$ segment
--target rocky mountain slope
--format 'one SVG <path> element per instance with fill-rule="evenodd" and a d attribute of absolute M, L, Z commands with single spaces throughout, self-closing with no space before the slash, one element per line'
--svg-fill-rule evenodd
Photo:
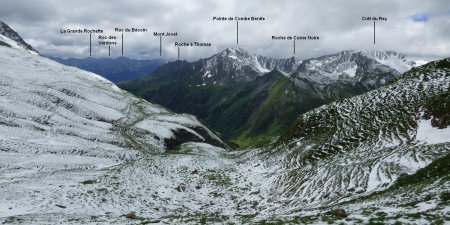
<path fill-rule="evenodd" d="M 268 165 L 279 167 L 273 188 L 279 201 L 286 201 L 285 205 L 272 209 L 284 213 L 299 213 L 306 208 L 333 207 L 347 207 L 360 214 L 372 207 L 394 219 L 404 213 L 410 219 L 418 214 L 438 220 L 445 217 L 445 213 L 449 206 L 445 196 L 449 186 L 448 172 L 450 147 L 450 100 L 450 58 L 412 69 L 386 86 L 359 96 L 339 101 L 310 111 L 300 116 L 294 127 L 279 140 L 279 146 L 262 150 L 261 154 L 265 158 Z M 428 174 L 424 171 L 434 171 L 432 176 L 410 175 L 423 168 L 420 173 Z M 410 190 L 427 190 L 427 192 L 414 196 Z M 425 167 L 432 162 L 440 166 L 438 170 L 434 167 Z M 382 210 L 389 206 L 396 210 Z M 368 213 L 376 215 L 376 210 Z M 388 191 L 373 194 L 382 190 Z"/>
<path fill-rule="evenodd" d="M 305 60 L 300 65 L 292 76 L 295 82 L 300 82 L 305 79 L 316 84 L 325 86 L 330 83 L 343 82 L 352 83 L 366 89 L 372 89 L 384 84 L 389 80 L 410 69 L 415 66 L 415 62 L 409 60 L 405 54 L 389 51 L 343 51 L 338 53 Z"/>
<path fill-rule="evenodd" d="M 21 47 L 33 52 L 38 53 L 34 48 L 23 40 L 19 35 L 19 34 L 12 29 L 5 23 L 0 20 L 0 34 L 1 34 L 9 39 L 1 40 L 0 41 L 0 45 L 11 47 L 11 45 L 16 46 L 16 45 L 21 46 Z"/>
<path fill-rule="evenodd" d="M 126 57 L 110 58 L 94 58 L 90 57 L 86 58 L 63 58 L 53 57 L 47 56 L 51 59 L 65 65 L 72 66 L 88 71 L 95 73 L 115 83 L 122 82 L 130 80 L 134 80 L 151 73 L 158 67 L 166 62 L 162 60 L 158 59 L 152 60 L 143 60 L 131 59 Z"/>
<path fill-rule="evenodd" d="M 287 73 L 290 73 L 294 71 L 298 65 L 300 61 L 293 57 L 285 59 L 273 59 L 258 55 L 241 48 L 228 48 L 223 51 L 208 58 L 197 61 L 195 66 L 202 79 L 202 83 L 192 83 L 192 85 L 216 84 L 221 85 L 226 85 L 255 80 L 257 77 L 274 69 Z M 198 74 L 194 74 L 190 76 L 195 76 Z"/>
<path fill-rule="evenodd" d="M 292 58 L 288 59 L 275 60 L 259 56 L 239 48 L 226 50 L 209 58 L 190 63 L 181 61 L 169 63 L 159 68 L 150 76 L 121 84 L 121 87 L 148 100 L 165 106 L 177 112 L 184 112 L 196 115 L 214 129 L 221 133 L 222 137 L 242 146 L 252 143 L 255 138 L 265 143 L 289 127 L 289 125 L 299 114 L 333 101 L 361 94 L 379 87 L 414 65 L 405 55 L 390 51 L 382 52 L 343 51 L 339 53 L 301 61 Z"/>

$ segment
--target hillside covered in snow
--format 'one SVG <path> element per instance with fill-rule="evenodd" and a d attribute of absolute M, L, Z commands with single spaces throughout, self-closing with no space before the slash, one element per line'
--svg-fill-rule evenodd
<path fill-rule="evenodd" d="M 371 224 L 443 224 L 449 220 L 450 178 L 450 59 L 435 61 L 400 74 L 379 88 L 357 96 L 333 102 L 301 114 L 276 142 L 258 147 L 234 151 L 209 129 L 192 115 L 178 114 L 134 96 L 95 74 L 63 65 L 43 57 L 1 32 L 0 64 L 0 223 L 5 224 L 340 224 L 366 223 Z M 397 54 L 361 56 L 366 53 L 357 52 L 326 56 L 320 64 L 317 59 L 301 62 L 304 67 L 314 67 L 313 73 L 341 74 L 350 80 L 361 75 L 358 68 L 365 65 L 376 71 L 392 71 L 386 66 L 373 64 L 373 60 L 388 63 L 403 57 Z M 273 71 L 256 79 L 248 89 L 282 87 L 288 80 L 282 72 Z M 336 60 L 348 62 L 345 66 L 333 72 L 328 65 Z M 259 58 L 247 55 L 251 62 L 274 64 Z M 300 69 L 296 74 L 299 79 L 308 77 Z"/>

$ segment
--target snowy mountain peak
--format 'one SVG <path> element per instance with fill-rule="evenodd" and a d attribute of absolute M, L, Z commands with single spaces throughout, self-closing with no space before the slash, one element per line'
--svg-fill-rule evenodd
<path fill-rule="evenodd" d="M 245 49 L 237 47 L 235 48 L 227 48 L 219 53 L 205 59 L 200 60 L 201 67 L 200 71 L 202 75 L 202 79 L 204 83 L 213 83 L 224 84 L 254 80 L 257 77 L 276 69 L 287 74 L 292 73 L 297 67 L 300 61 L 293 57 L 285 59 L 273 59 L 263 56 L 261 56 Z"/>
<path fill-rule="evenodd" d="M 220 53 L 218 54 L 221 56 L 229 57 L 230 58 L 240 60 L 257 60 L 258 56 L 258 55 L 251 52 L 247 50 L 242 48 L 237 47 L 235 48 L 227 48 Z"/>
<path fill-rule="evenodd" d="M 6 46 L 17 49 L 27 50 L 36 53 L 38 53 L 34 48 L 23 40 L 19 35 L 19 34 L 12 29 L 6 24 L 0 20 L 0 45 Z"/>
<path fill-rule="evenodd" d="M 364 86 L 369 86 L 376 87 L 412 68 L 416 63 L 408 59 L 406 54 L 389 51 L 368 51 L 346 50 L 337 53 L 309 59 L 302 62 L 292 77 L 298 80 L 305 79 L 318 84 L 326 84 L 344 81 L 353 83 L 364 82 Z"/>
<path fill-rule="evenodd" d="M 414 67 L 418 65 L 405 54 L 390 50 L 385 51 L 375 50 L 360 51 L 356 50 L 345 50 L 338 53 L 315 58 L 312 60 L 329 60 L 333 61 L 338 58 L 341 59 L 337 61 L 354 61 L 361 57 L 365 57 L 374 60 L 379 63 L 394 69 L 400 73 L 403 73 Z"/>
<path fill-rule="evenodd" d="M 390 67 L 396 70 L 401 73 L 403 73 L 407 71 L 416 65 L 415 61 L 410 60 L 406 54 L 393 51 L 384 51 L 372 50 L 370 51 L 363 51 L 362 54 L 368 57 L 373 59 L 382 64 Z"/>
<path fill-rule="evenodd" d="M 362 51 L 365 55 L 373 58 L 382 59 L 387 59 L 391 57 L 397 57 L 402 59 L 406 59 L 407 57 L 407 55 L 403 53 L 395 52 L 397 51 L 388 50 L 384 51 L 376 50 L 369 50 L 365 51 Z"/>

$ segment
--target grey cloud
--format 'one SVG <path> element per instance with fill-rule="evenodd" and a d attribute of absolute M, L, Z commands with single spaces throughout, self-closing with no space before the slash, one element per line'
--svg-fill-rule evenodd
<path fill-rule="evenodd" d="M 209 56 L 227 47 L 236 47 L 236 24 L 232 22 L 212 22 L 212 16 L 264 16 L 267 20 L 263 22 L 240 22 L 239 46 L 267 56 L 276 57 L 289 57 L 293 55 L 292 41 L 271 41 L 271 35 L 320 35 L 320 41 L 299 41 L 296 45 L 296 57 L 306 58 L 348 49 L 391 49 L 407 53 L 416 58 L 440 58 L 449 56 L 450 16 L 448 12 L 450 7 L 446 0 L 427 1 L 415 0 L 406 1 L 396 0 L 371 0 L 367 1 L 353 0 L 342 1 L 316 0 L 250 0 L 242 1 L 236 0 L 218 1 L 173 0 L 161 1 L 136 0 L 122 1 L 96 1 L 80 0 L 74 1 L 40 0 L 32 1 L 16 0 L 3 2 L 0 11 L 1 18 L 44 54 L 66 57 L 85 57 L 89 55 L 89 40 L 86 35 L 75 35 L 69 36 L 60 34 L 58 29 L 72 27 L 103 28 L 107 34 L 120 35 L 112 30 L 116 27 L 128 27 L 147 28 L 150 32 L 143 34 L 124 34 L 125 43 L 125 56 L 136 58 L 159 58 L 159 38 L 153 36 L 153 31 L 171 31 L 180 33 L 178 37 L 163 37 L 163 58 L 172 60 L 177 58 L 177 50 L 174 45 L 174 41 L 198 41 L 211 42 L 213 46 L 209 48 L 195 48 L 187 47 L 181 48 L 182 59 L 193 60 Z M 361 16 L 388 16 L 388 23 L 377 22 L 377 45 L 372 44 L 372 23 L 361 21 Z M 437 16 L 430 17 L 428 21 L 421 24 L 414 23 L 410 17 L 419 13 L 424 13 Z M 107 47 L 93 45 L 93 57 L 108 57 Z M 112 46 L 112 56 L 119 56 L 121 52 L 120 46 Z"/>

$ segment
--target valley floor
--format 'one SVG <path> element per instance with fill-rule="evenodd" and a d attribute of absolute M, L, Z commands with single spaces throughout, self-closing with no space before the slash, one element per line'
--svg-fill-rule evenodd
<path fill-rule="evenodd" d="M 448 224 L 450 207 L 449 202 L 450 177 L 447 171 L 424 183 L 419 183 L 405 189 L 393 188 L 361 198 L 331 206 L 292 211 L 286 215 L 274 214 L 272 210 L 284 206 L 282 201 L 272 201 L 270 194 L 270 185 L 273 181 L 275 171 L 266 170 L 257 160 L 250 160 L 251 152 L 227 152 L 222 149 L 203 143 L 188 143 L 182 146 L 180 150 L 158 154 L 150 154 L 138 160 L 118 161 L 100 158 L 73 156 L 69 160 L 65 156 L 6 153 L 0 153 L 1 199 L 6 200 L 0 203 L 0 223 L 5 224 L 149 224 L 153 223 L 168 224 L 243 224 L 247 223 L 274 224 L 325 224 L 329 223 L 408 224 Z M 439 166 L 448 167 L 448 157 Z M 335 209 L 345 209 L 343 213 Z"/>
<path fill-rule="evenodd" d="M 71 224 L 88 223 L 127 223 L 168 222 L 190 218 L 215 217 L 228 220 L 231 216 L 254 217 L 260 209 L 259 203 L 264 196 L 260 188 L 266 188 L 265 172 L 256 170 L 257 167 L 238 162 L 238 156 L 227 153 L 222 149 L 203 143 L 190 143 L 182 145 L 182 151 L 148 155 L 140 160 L 118 162 L 108 159 L 85 157 L 72 157 L 68 160 L 66 156 L 1 153 L 0 162 L 1 189 L 0 198 L 6 200 L 0 204 L 0 221 L 6 224 L 30 224 L 67 223 Z M 191 222 L 196 223 L 194 218 Z"/>

